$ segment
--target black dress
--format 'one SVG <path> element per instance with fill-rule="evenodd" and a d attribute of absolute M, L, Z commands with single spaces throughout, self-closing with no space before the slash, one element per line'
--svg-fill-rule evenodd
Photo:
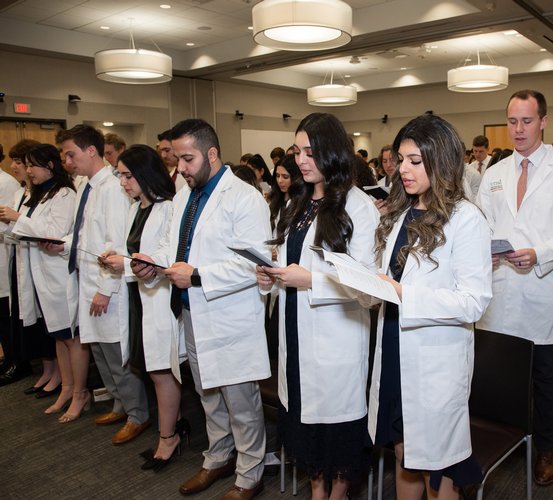
<path fill-rule="evenodd" d="M 305 424 L 301 422 L 301 399 L 300 388 L 301 368 L 299 362 L 299 348 L 297 322 L 297 288 L 286 287 L 285 320 L 287 355 L 286 375 L 288 392 L 288 412 L 281 404 L 279 414 L 279 432 L 288 456 L 296 465 L 305 470 L 311 479 L 316 479 L 322 474 L 326 481 L 338 478 L 356 482 L 368 469 L 370 457 L 370 449 L 366 448 L 367 440 L 367 417 L 348 422 L 329 424 Z M 312 200 L 304 216 L 298 225 L 290 229 L 287 241 L 287 265 L 299 263 L 304 238 L 317 213 L 320 202 Z"/>
<path fill-rule="evenodd" d="M 142 373 L 146 372 L 143 344 L 142 315 L 142 305 L 137 281 L 127 283 L 129 298 L 129 361 L 132 368 Z M 140 252 L 140 243 L 145 223 L 150 215 L 153 204 L 145 208 L 139 207 L 134 220 L 127 239 L 127 248 L 129 255 Z"/>
<path fill-rule="evenodd" d="M 399 310 L 397 304 L 386 302 L 382 337 L 381 374 L 379 393 L 379 404 L 375 442 L 375 446 L 382 447 L 394 443 L 403 441 L 403 423 L 401 389 L 399 335 Z M 441 470 L 430 471 L 430 485 L 435 491 L 439 490 L 442 476 L 450 478 L 457 487 L 479 482 L 483 479 L 477 462 L 472 456 L 458 463 Z M 394 246 L 390 261 L 390 269 L 394 280 L 400 282 L 404 267 L 399 265 L 397 261 L 399 252 L 402 247 L 408 244 L 407 235 L 407 225 L 423 214 L 424 210 L 411 208 L 405 217 Z"/>

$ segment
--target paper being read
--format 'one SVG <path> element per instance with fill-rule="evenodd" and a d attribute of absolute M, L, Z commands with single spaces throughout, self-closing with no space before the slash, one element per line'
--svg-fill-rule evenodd
<path fill-rule="evenodd" d="M 331 252 L 318 247 L 311 246 L 312 250 L 322 255 L 323 259 L 328 262 L 333 264 L 337 272 L 339 281 L 342 284 L 377 298 L 398 304 L 401 302 L 392 284 L 379 278 L 376 273 L 371 271 L 351 257 L 343 253 Z"/>

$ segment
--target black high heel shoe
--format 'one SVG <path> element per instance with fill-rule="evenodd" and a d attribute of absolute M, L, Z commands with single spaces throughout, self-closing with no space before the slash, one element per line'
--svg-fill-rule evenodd
<path fill-rule="evenodd" d="M 168 459 L 164 459 L 155 457 L 155 453 L 153 449 L 148 449 L 140 454 L 146 461 L 142 464 L 141 469 L 144 470 L 152 470 L 155 472 L 159 472 L 168 465 L 177 452 L 180 457 L 181 453 L 181 447 L 185 438 L 189 447 L 190 445 L 190 423 L 185 419 L 181 418 L 175 425 L 175 432 L 169 436 L 160 436 L 160 439 L 170 439 L 179 434 L 180 440 Z"/>

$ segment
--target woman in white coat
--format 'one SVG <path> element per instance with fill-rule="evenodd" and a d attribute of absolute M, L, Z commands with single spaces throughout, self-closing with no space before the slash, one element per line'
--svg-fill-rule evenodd
<path fill-rule="evenodd" d="M 411 121 L 401 129 L 394 142 L 399 167 L 394 177 L 386 214 L 382 216 L 376 235 L 376 255 L 382 260 L 383 278 L 393 284 L 401 301 L 400 306 L 385 302 L 380 312 L 376 349 L 369 404 L 369 432 L 376 446 L 394 443 L 396 458 L 396 497 L 406 500 L 420 499 L 426 487 L 428 498 L 458 499 L 458 486 L 479 480 L 480 472 L 471 455 L 468 403 L 473 365 L 473 323 L 482 316 L 491 298 L 490 230 L 480 210 L 466 200 L 463 188 L 464 153 L 460 139 L 452 126 L 438 116 L 424 115 Z"/>
<path fill-rule="evenodd" d="M 378 221 L 378 213 L 370 198 L 353 185 L 354 154 L 343 126 L 332 114 L 313 113 L 302 120 L 296 132 L 294 149 L 297 163 L 305 182 L 301 194 L 295 196 L 281 214 L 273 244 L 278 244 L 278 268 L 257 268 L 258 283 L 263 291 L 277 284 L 279 291 L 280 308 L 279 329 L 279 372 L 280 424 L 281 438 L 289 456 L 310 475 L 313 499 L 329 498 L 328 482 L 332 482 L 330 499 L 345 499 L 351 483 L 359 478 L 366 469 L 368 459 L 366 421 L 366 390 L 368 369 L 369 313 L 359 303 L 353 291 L 337 285 L 326 275 L 331 269 L 310 249 L 310 245 L 322 246 L 332 251 L 345 252 L 367 266 L 374 268 L 374 234 Z"/>
<path fill-rule="evenodd" d="M 55 403 L 44 411 L 49 414 L 62 412 L 70 401 L 66 412 L 58 418 L 60 423 L 67 423 L 78 417 L 82 411 L 90 405 L 91 396 L 86 386 L 88 370 L 89 354 L 88 347 L 81 344 L 77 330 L 73 328 L 65 292 L 69 277 L 67 258 L 49 251 L 42 245 L 31 243 L 29 249 L 31 272 L 34 289 L 45 324 L 47 333 L 56 340 L 56 350 L 62 385 L 62 389 Z M 72 180 L 63 167 L 57 148 L 49 144 L 40 144 L 26 154 L 27 172 L 32 184 L 30 199 L 24 204 L 30 208 L 25 215 L 18 217 L 13 230 L 15 234 L 34 237 L 60 239 L 71 233 L 73 225 L 73 215 L 76 195 Z"/>
<path fill-rule="evenodd" d="M 184 438 L 189 439 L 189 423 L 184 419 L 178 420 L 180 412 L 181 391 L 179 363 L 184 357 L 184 339 L 179 339 L 179 329 L 175 318 L 170 309 L 170 284 L 168 280 L 161 280 L 153 287 L 147 287 L 136 279 L 131 269 L 134 261 L 112 252 L 105 252 L 102 263 L 113 272 L 122 273 L 122 279 L 127 283 L 129 300 L 126 304 L 120 303 L 120 313 L 129 319 L 129 339 L 121 339 L 123 362 L 129 361 L 133 369 L 143 373 L 147 371 L 154 383 L 158 405 L 159 427 L 159 442 L 156 450 L 148 450 L 142 454 L 146 460 L 142 468 L 158 471 L 167 465 Z M 126 193 L 137 201 L 131 206 L 127 228 L 127 257 L 140 252 L 150 255 L 159 249 L 160 242 L 167 238 L 171 225 L 172 199 L 175 193 L 175 187 L 161 159 L 153 149 L 145 145 L 133 145 L 119 156 L 117 169 L 121 184 Z"/>

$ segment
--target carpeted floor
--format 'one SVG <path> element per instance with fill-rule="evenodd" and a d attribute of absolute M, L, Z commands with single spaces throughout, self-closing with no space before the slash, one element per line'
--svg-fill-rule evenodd
<path fill-rule="evenodd" d="M 56 415 L 44 415 L 43 411 L 52 401 L 24 395 L 22 391 L 32 383 L 33 379 L 29 378 L 0 389 L 0 500 L 36 499 L 183 499 L 178 492 L 179 485 L 202 466 L 202 451 L 207 444 L 201 407 L 195 394 L 186 387 L 183 394 L 183 414 L 192 424 L 190 448 L 186 448 L 167 468 L 158 474 L 139 469 L 142 462 L 139 453 L 157 443 L 157 432 L 155 424 L 136 440 L 119 447 L 111 445 L 111 436 L 118 430 L 118 425 L 101 427 L 94 424 L 94 418 L 110 409 L 109 402 L 97 403 L 77 421 L 62 425 L 58 423 Z M 485 498 L 492 500 L 516 500 L 525 498 L 524 455 L 517 453 L 494 472 L 485 490 Z M 298 496 L 294 497 L 291 490 L 291 468 L 287 467 L 286 492 L 280 494 L 278 475 L 265 475 L 265 491 L 256 498 L 262 499 L 310 499 L 308 481 L 302 474 L 298 474 Z M 218 499 L 233 485 L 233 477 L 217 481 L 208 491 L 189 497 L 195 500 Z M 394 499 L 392 464 L 388 462 L 384 482 L 384 499 Z M 550 500 L 553 496 L 553 487 L 541 488 L 534 486 L 534 500 Z M 267 419 L 268 450 L 276 449 L 275 423 Z M 354 500 L 367 498 L 367 485 L 360 485 L 353 493 Z M 472 488 L 467 493 L 467 498 L 476 498 Z"/>

